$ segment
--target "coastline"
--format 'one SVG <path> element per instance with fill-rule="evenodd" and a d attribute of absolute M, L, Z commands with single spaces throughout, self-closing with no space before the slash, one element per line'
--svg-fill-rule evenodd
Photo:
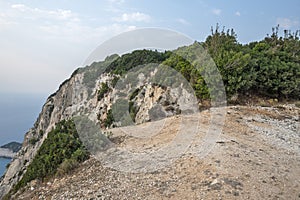
<path fill-rule="evenodd" d="M 0 158 L 7 159 L 13 159 L 13 157 L 4 156 L 0 155 Z"/>
<path fill-rule="evenodd" d="M 0 148 L 0 158 L 4 158 L 11 159 L 17 154 L 15 153 L 9 149 L 4 148 Z"/>

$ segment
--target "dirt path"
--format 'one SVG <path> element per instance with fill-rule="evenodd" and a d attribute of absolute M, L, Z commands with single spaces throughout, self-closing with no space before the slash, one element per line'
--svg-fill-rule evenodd
<path fill-rule="evenodd" d="M 226 118 L 222 133 L 214 141 L 213 149 L 204 158 L 199 158 L 195 152 L 200 149 L 210 123 L 211 112 L 207 111 L 201 112 L 200 118 L 191 118 L 193 124 L 199 120 L 199 130 L 186 152 L 177 159 L 173 159 L 169 166 L 150 173 L 133 173 L 120 171 L 105 167 L 96 159 L 92 158 L 85 162 L 71 174 L 64 177 L 58 178 L 42 183 L 32 182 L 28 188 L 18 195 L 17 199 L 300 199 L 300 149 L 299 108 L 291 106 L 283 106 L 275 108 L 233 106 L 226 108 Z M 116 129 L 111 130 L 119 147 L 140 153 L 156 152 L 165 147 L 173 141 L 181 127 L 182 117 L 178 116 L 158 122 L 140 125 L 136 128 Z M 161 130 L 154 133 L 150 131 L 151 137 L 135 137 L 137 132 L 148 126 L 149 130 Z M 190 143 L 189 138 L 183 137 L 179 138 Z M 190 131 L 186 126 L 186 132 Z M 160 128 L 163 123 L 164 127 Z"/>

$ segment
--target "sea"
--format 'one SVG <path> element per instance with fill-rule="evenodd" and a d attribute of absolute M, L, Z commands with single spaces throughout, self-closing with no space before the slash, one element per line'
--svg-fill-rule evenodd
<path fill-rule="evenodd" d="M 4 173 L 5 173 L 7 164 L 11 161 L 11 159 L 5 158 L 0 158 L 0 176 L 1 178 Z"/>
<path fill-rule="evenodd" d="M 0 92 L 0 146 L 14 141 L 22 143 L 25 134 L 33 125 L 38 116 L 39 113 L 46 98 L 46 95 L 38 94 L 24 94 L 8 93 L 4 93 Z M 4 174 L 7 164 L 12 160 L 5 158 L 0 158 L 0 178 Z"/>
<path fill-rule="evenodd" d="M 42 108 L 43 103 L 46 101 L 46 95 L 38 94 L 26 94 L 4 93 L 0 93 L 0 146 L 14 141 L 19 142 L 23 142 L 24 136 L 27 131 L 33 126 L 38 116 L 38 115 Z"/>

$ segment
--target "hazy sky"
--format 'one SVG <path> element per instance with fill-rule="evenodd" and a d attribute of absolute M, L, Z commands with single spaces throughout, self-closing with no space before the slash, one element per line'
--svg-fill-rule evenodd
<path fill-rule="evenodd" d="M 92 51 L 100 44 L 111 37 L 119 33 L 141 27 L 156 27 L 172 29 L 185 34 L 198 41 L 203 41 L 210 32 L 210 27 L 217 23 L 228 28 L 234 28 L 238 36 L 239 41 L 243 43 L 261 39 L 271 32 L 271 28 L 279 24 L 283 28 L 295 30 L 300 28 L 300 0 L 268 1 L 214 0 L 201 1 L 168 0 L 81 0 L 28 0 L 24 1 L 0 0 L 0 93 L 8 92 L 17 93 L 41 93 L 47 95 L 54 92 L 62 81 L 70 75 L 74 69 L 81 65 Z"/>

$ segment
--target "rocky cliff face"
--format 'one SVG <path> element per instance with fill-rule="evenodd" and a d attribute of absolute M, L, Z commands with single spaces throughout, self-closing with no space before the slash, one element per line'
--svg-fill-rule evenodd
<path fill-rule="evenodd" d="M 33 158 L 46 137 L 48 132 L 55 126 L 55 124 L 64 119 L 68 118 L 69 114 L 66 109 L 70 98 L 71 100 L 70 88 L 72 88 L 76 79 L 76 76 L 72 76 L 72 77 L 63 84 L 62 84 L 57 92 L 49 97 L 44 105 L 40 114 L 34 125 L 25 135 L 23 144 L 21 149 L 13 159 L 2 180 L 0 184 L 0 197 L 6 194 L 20 179 L 26 170 L 26 168 Z"/>
<path fill-rule="evenodd" d="M 71 118 L 77 115 L 87 114 L 91 121 L 100 122 L 102 128 L 108 127 L 129 125 L 134 123 L 142 123 L 148 121 L 152 121 L 177 114 L 183 113 L 191 113 L 197 111 L 197 101 L 187 84 L 183 84 L 174 86 L 163 86 L 158 80 L 156 84 L 150 83 L 157 72 L 157 66 L 147 71 L 142 71 L 134 72 L 137 81 L 132 80 L 128 81 L 128 77 L 122 80 L 118 76 L 108 73 L 99 73 L 96 77 L 93 73 L 94 78 L 89 79 L 88 73 L 92 74 L 94 69 L 89 68 L 77 70 L 72 74 L 72 76 L 61 85 L 56 93 L 52 94 L 47 100 L 43 107 L 41 112 L 33 127 L 25 134 L 23 145 L 21 149 L 13 159 L 10 165 L 0 183 L 0 198 L 4 195 L 21 179 L 29 164 L 33 159 L 48 134 L 57 123 L 65 119 Z M 130 112 L 130 121 L 128 125 L 123 116 L 120 118 L 113 116 L 117 119 L 108 125 L 107 121 L 110 111 L 114 111 L 114 105 L 121 100 L 126 99 L 129 106 L 122 110 L 126 113 Z M 108 87 L 101 96 L 99 94 L 102 86 L 104 82 Z M 119 80 L 116 84 L 117 79 Z"/>

